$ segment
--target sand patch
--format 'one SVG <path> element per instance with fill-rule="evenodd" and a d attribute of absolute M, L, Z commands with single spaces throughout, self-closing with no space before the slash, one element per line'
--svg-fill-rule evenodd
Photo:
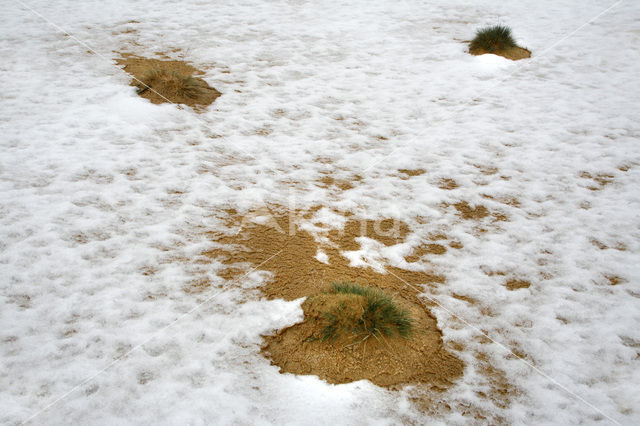
<path fill-rule="evenodd" d="M 489 398 L 498 406 L 505 409 L 509 404 L 511 387 L 507 379 L 505 372 L 494 367 L 489 360 L 488 356 L 482 353 L 478 353 L 475 358 L 479 360 L 479 369 L 483 376 L 487 378 L 489 390 L 485 392 L 476 389 L 476 393 L 483 398 Z"/>
<path fill-rule="evenodd" d="M 422 175 L 426 173 L 426 170 L 422 169 L 398 169 L 398 173 L 399 172 L 405 175 L 406 175 L 405 178 L 409 177 L 413 177 Z"/>
<path fill-rule="evenodd" d="M 122 65 L 124 70 L 134 77 L 131 82 L 132 86 L 136 87 L 139 95 L 155 104 L 168 103 L 183 104 L 194 107 L 203 107 L 211 104 L 222 94 L 214 88 L 210 87 L 208 83 L 201 78 L 195 76 L 204 74 L 203 72 L 183 61 L 175 60 L 163 60 L 146 58 L 124 53 L 116 61 L 117 65 Z"/>
<path fill-rule="evenodd" d="M 455 293 L 453 293 L 452 296 L 453 297 L 456 299 L 464 301 L 470 304 L 470 305 L 474 305 L 476 304 L 476 300 L 468 296 L 462 295 Z"/>
<path fill-rule="evenodd" d="M 443 178 L 438 182 L 438 186 L 440 189 L 447 190 L 452 190 L 458 188 L 458 185 L 456 181 L 452 179 L 448 178 Z"/>
<path fill-rule="evenodd" d="M 384 219 L 382 220 L 352 220 L 346 223 L 342 229 L 338 230 L 331 230 L 328 235 L 330 239 L 336 243 L 343 250 L 351 251 L 360 249 L 360 245 L 355 239 L 359 237 L 365 237 L 373 239 L 381 243 L 386 246 L 391 246 L 402 242 L 409 232 L 409 227 L 403 222 L 391 219 Z"/>
<path fill-rule="evenodd" d="M 513 279 L 509 279 L 505 284 L 508 290 L 512 290 L 511 291 L 525 288 L 529 288 L 531 285 L 531 283 L 525 280 Z"/>
<path fill-rule="evenodd" d="M 481 194 L 482 197 L 488 199 L 499 202 L 503 204 L 508 205 L 512 207 L 520 207 L 521 203 L 520 202 L 517 198 L 510 196 L 497 196 L 499 197 L 488 195 L 490 194 Z"/>
<path fill-rule="evenodd" d="M 456 203 L 453 205 L 458 212 L 461 217 L 466 220 L 479 220 L 484 218 L 488 216 L 489 212 L 487 208 L 481 205 L 475 207 L 471 207 L 466 201 Z"/>
<path fill-rule="evenodd" d="M 490 176 L 495 174 L 500 170 L 496 167 L 487 165 L 475 164 L 474 163 L 474 167 L 475 167 L 479 170 L 481 174 L 488 176 Z"/>
<path fill-rule="evenodd" d="M 461 249 L 464 247 L 462 243 L 458 241 L 453 241 L 449 243 L 449 246 L 454 249 Z"/>
<path fill-rule="evenodd" d="M 349 220 L 341 230 L 326 230 L 322 236 L 326 238 L 326 243 L 318 243 L 312 234 L 299 228 L 297 223 L 312 216 L 309 211 L 291 213 L 266 210 L 242 217 L 230 214 L 229 225 L 234 227 L 241 226 L 238 234 L 208 233 L 209 237 L 222 247 L 202 252 L 203 255 L 215 258 L 236 271 L 247 270 L 247 265 L 262 265 L 260 269 L 272 272 L 275 278 L 260 288 L 268 298 L 280 298 L 292 300 L 314 294 L 332 282 L 352 281 L 366 284 L 376 282 L 375 286 L 384 289 L 397 289 L 408 296 L 414 297 L 415 290 L 407 288 L 403 280 L 414 286 L 443 283 L 445 278 L 439 274 L 405 270 L 390 266 L 386 267 L 386 275 L 369 268 L 351 268 L 348 260 L 340 252 L 361 249 L 355 238 L 365 236 L 389 246 L 403 241 L 410 229 L 405 223 L 388 219 L 378 221 L 368 220 Z M 329 258 L 329 264 L 321 262 L 315 258 L 318 249 L 322 249 Z M 252 219 L 264 215 L 272 214 L 266 222 L 257 223 Z M 277 254 L 277 259 L 267 261 Z"/>
<path fill-rule="evenodd" d="M 406 270 L 389 266 L 382 273 L 367 267 L 352 267 L 340 251 L 358 249 L 359 245 L 354 239 L 363 235 L 389 245 L 401 242 L 410 230 L 406 224 L 388 219 L 380 221 L 348 221 L 342 230 L 327 230 L 315 236 L 299 228 L 300 218 L 307 216 L 306 212 L 297 212 L 294 216 L 282 211 L 258 222 L 229 214 L 229 225 L 234 226 L 242 225 L 236 235 L 209 233 L 211 238 L 219 248 L 203 252 L 204 256 L 215 259 L 233 271 L 229 275 L 239 277 L 250 268 L 257 267 L 271 273 L 272 278 L 260 289 L 269 299 L 280 298 L 287 300 L 308 297 L 302 306 L 305 316 L 305 320 L 266 338 L 261 352 L 284 372 L 316 375 L 332 383 L 342 383 L 366 379 L 380 386 L 393 387 L 408 383 L 436 383 L 445 388 L 462 374 L 463 363 L 444 347 L 437 323 L 420 297 L 424 285 L 436 285 L 445 281 L 442 276 L 432 273 Z M 395 301 L 410 312 L 415 321 L 414 332 L 409 340 L 399 336 L 370 338 L 362 342 L 363 336 L 348 336 L 333 342 L 316 339 L 322 328 L 323 313 L 330 302 L 323 292 L 333 282 L 354 282 L 379 289 L 391 295 Z M 325 253 L 328 264 L 315 258 L 319 248 Z"/>
<path fill-rule="evenodd" d="M 609 248 L 607 245 L 596 239 L 592 238 L 590 241 L 593 245 L 597 247 L 601 250 L 605 250 Z"/>
<path fill-rule="evenodd" d="M 531 57 L 531 53 L 528 49 L 522 48 L 518 46 L 514 46 L 506 49 L 496 49 L 491 52 L 485 49 L 470 49 L 469 53 L 476 56 L 486 54 L 493 54 L 501 56 L 511 60 L 519 60 Z"/>
<path fill-rule="evenodd" d="M 327 164 L 325 165 L 333 164 L 333 158 L 324 156 L 321 156 L 316 158 L 315 157 L 314 161 L 321 164 Z"/>
<path fill-rule="evenodd" d="M 406 261 L 411 263 L 416 262 L 420 260 L 427 255 L 442 255 L 446 253 L 447 249 L 446 247 L 440 244 L 431 243 L 431 244 L 422 245 L 414 249 L 413 253 L 410 255 L 405 257 Z"/>
<path fill-rule="evenodd" d="M 618 276 L 614 275 L 605 275 L 606 281 L 607 279 L 608 284 L 613 286 L 618 285 L 625 282 L 626 281 L 622 278 Z"/>
<path fill-rule="evenodd" d="M 422 305 L 399 298 L 399 303 L 411 314 L 415 330 L 409 338 L 376 336 L 370 338 L 366 335 L 346 334 L 334 341 L 327 341 L 317 338 L 324 322 L 324 314 L 336 303 L 322 293 L 307 299 L 302 306 L 305 316 L 305 321 L 266 338 L 266 344 L 262 351 L 277 365 L 284 371 L 296 374 L 313 374 L 332 383 L 344 383 L 366 379 L 379 386 L 392 387 L 407 383 L 436 383 L 442 385 L 447 385 L 462 374 L 462 362 L 443 348 L 440 333 L 433 319 Z M 353 303 L 346 308 L 352 308 L 357 315 L 360 306 Z"/>
<path fill-rule="evenodd" d="M 614 181 L 614 176 L 610 174 L 604 173 L 600 173 L 593 175 L 590 172 L 583 171 L 578 175 L 584 179 L 591 179 L 596 185 L 587 186 L 589 190 L 596 191 L 600 190 Z"/>
<path fill-rule="evenodd" d="M 349 190 L 354 188 L 356 183 L 360 181 L 362 177 L 357 175 L 353 176 L 352 180 L 342 180 L 336 179 L 329 175 L 325 175 L 317 181 L 317 185 L 322 188 L 328 188 L 334 186 L 343 191 Z"/>

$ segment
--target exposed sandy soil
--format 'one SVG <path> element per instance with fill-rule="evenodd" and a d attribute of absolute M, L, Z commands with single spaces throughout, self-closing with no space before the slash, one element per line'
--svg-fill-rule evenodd
<path fill-rule="evenodd" d="M 443 347 L 440 333 L 435 322 L 424 306 L 399 297 L 397 302 L 409 311 L 414 321 L 415 332 L 407 339 L 397 336 L 387 337 L 346 334 L 334 341 L 317 340 L 324 325 L 324 314 L 339 303 L 349 303 L 349 300 L 334 299 L 324 294 L 318 294 L 307 299 L 302 306 L 305 316 L 305 321 L 283 330 L 273 336 L 266 337 L 263 353 L 272 359 L 273 363 L 281 367 L 282 371 L 298 374 L 314 374 L 332 383 L 343 383 L 366 379 L 379 386 L 392 387 L 407 383 L 435 383 L 441 386 L 446 386 L 462 374 L 463 363 Z M 351 303 L 346 306 L 354 311 L 361 309 L 360 305 Z"/>
<path fill-rule="evenodd" d="M 600 173 L 593 175 L 588 172 L 584 171 L 579 174 L 581 178 L 593 180 L 594 184 L 589 186 L 588 185 L 588 189 L 594 191 L 602 190 L 606 186 L 610 184 L 614 181 L 614 177 L 612 174 L 604 173 Z"/>
<path fill-rule="evenodd" d="M 605 277 L 610 285 L 617 285 L 626 282 L 625 280 L 618 276 L 614 275 L 606 275 Z"/>
<path fill-rule="evenodd" d="M 481 205 L 474 207 L 472 207 L 465 201 L 453 204 L 455 208 L 463 219 L 468 220 L 478 220 L 483 218 L 489 215 L 489 212 L 487 208 Z"/>
<path fill-rule="evenodd" d="M 138 88 L 138 95 L 156 104 L 167 103 L 183 104 L 194 107 L 204 107 L 214 102 L 222 94 L 210 86 L 206 81 L 196 76 L 205 74 L 203 72 L 183 61 L 175 60 L 163 60 L 146 58 L 124 53 L 115 61 L 119 65 L 124 65 L 123 69 L 134 77 L 131 81 L 131 85 Z"/>
<path fill-rule="evenodd" d="M 426 173 L 426 170 L 422 169 L 398 169 L 398 172 L 402 173 L 410 177 L 418 176 L 422 175 Z"/>
<path fill-rule="evenodd" d="M 406 224 L 388 219 L 380 221 L 363 221 L 349 220 L 342 230 L 326 230 L 315 236 L 299 228 L 295 218 L 282 210 L 265 223 L 256 223 L 229 212 L 230 226 L 244 224 L 236 235 L 211 233 L 210 237 L 221 247 L 202 253 L 223 262 L 228 268 L 222 275 L 226 278 L 237 278 L 247 271 L 246 265 L 271 272 L 273 276 L 261 289 L 268 298 L 282 298 L 286 300 L 308 297 L 302 306 L 305 316 L 305 321 L 279 331 L 275 336 L 266 336 L 262 352 L 285 372 L 316 375 L 332 383 L 342 383 L 365 379 L 381 386 L 390 387 L 410 383 L 430 383 L 445 387 L 462 374 L 463 363 L 445 348 L 435 319 L 419 296 L 424 285 L 435 285 L 444 282 L 444 277 L 433 273 L 411 271 L 388 266 L 383 274 L 371 268 L 349 267 L 349 261 L 339 252 L 360 249 L 355 237 L 366 236 L 388 246 L 402 241 L 410 231 Z M 414 332 L 409 340 L 400 337 L 370 338 L 361 342 L 362 337 L 346 336 L 333 342 L 314 340 L 322 328 L 321 314 L 331 302 L 323 292 L 332 282 L 354 282 L 379 288 L 392 295 L 397 302 L 410 312 L 415 321 Z M 444 246 L 435 244 L 417 249 L 421 256 L 442 254 Z M 320 248 L 325 254 L 328 264 L 315 257 Z"/>
<path fill-rule="evenodd" d="M 515 279 L 509 279 L 505 284 L 506 288 L 510 290 L 515 290 L 525 288 L 529 288 L 531 285 L 531 283 L 525 280 Z"/>
<path fill-rule="evenodd" d="M 435 255 L 441 255 L 447 252 L 447 248 L 443 245 L 434 243 L 430 243 L 416 248 L 411 255 L 406 257 L 407 262 L 416 262 L 422 259 L 426 255 L 430 254 Z"/>
<path fill-rule="evenodd" d="M 504 57 L 511 60 L 519 60 L 531 57 L 531 52 L 523 47 L 516 46 L 506 49 L 500 49 L 492 51 L 481 49 L 470 49 L 469 53 L 476 56 L 490 53 Z"/>
<path fill-rule="evenodd" d="M 456 181 L 450 178 L 443 178 L 438 182 L 438 187 L 441 189 L 448 190 L 452 190 L 458 188 L 458 185 Z"/>
<path fill-rule="evenodd" d="M 357 182 L 359 182 L 362 178 L 357 175 L 353 176 L 351 180 L 340 180 L 336 179 L 329 175 L 325 175 L 325 176 L 318 180 L 317 183 L 318 186 L 324 188 L 328 188 L 332 186 L 335 186 L 342 191 L 345 191 L 354 188 Z"/>
<path fill-rule="evenodd" d="M 401 242 L 409 234 L 409 228 L 405 223 L 389 219 L 384 219 L 379 221 L 369 220 L 354 220 L 347 222 L 343 229 L 339 230 L 331 230 L 329 233 L 329 238 L 337 243 L 342 250 L 358 250 L 360 246 L 354 239 L 365 236 L 376 240 L 387 246 L 391 246 Z"/>

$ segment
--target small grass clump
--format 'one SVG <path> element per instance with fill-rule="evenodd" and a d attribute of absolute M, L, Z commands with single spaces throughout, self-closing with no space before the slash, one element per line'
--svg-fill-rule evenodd
<path fill-rule="evenodd" d="M 142 57 L 122 52 L 121 58 L 115 60 L 117 64 L 123 66 L 124 70 L 134 78 L 129 83 L 137 89 L 137 94 L 155 104 L 169 103 L 193 107 L 198 112 L 215 101 L 222 94 L 197 75 L 205 74 L 185 61 L 165 59 L 162 60 Z"/>
<path fill-rule="evenodd" d="M 321 340 L 334 341 L 345 333 L 355 337 L 363 335 L 365 339 L 371 336 L 399 336 L 407 339 L 412 331 L 413 320 L 408 311 L 400 307 L 391 297 L 381 290 L 374 288 L 346 282 L 347 283 L 334 283 L 326 294 L 339 296 L 343 299 L 335 306 L 322 314 L 327 324 L 321 331 Z"/>
<path fill-rule="evenodd" d="M 469 48 L 471 52 L 485 52 L 492 53 L 498 51 L 503 51 L 517 46 L 509 27 L 501 25 L 497 25 L 477 30 L 475 38 L 471 42 Z"/>
<path fill-rule="evenodd" d="M 201 95 L 202 88 L 197 79 L 187 74 L 182 74 L 175 71 L 171 71 L 160 68 L 155 68 L 147 71 L 142 75 L 137 84 L 138 90 L 138 94 L 142 94 L 148 90 L 151 89 L 157 92 L 161 95 L 173 101 L 174 99 L 187 98 L 194 99 Z"/>

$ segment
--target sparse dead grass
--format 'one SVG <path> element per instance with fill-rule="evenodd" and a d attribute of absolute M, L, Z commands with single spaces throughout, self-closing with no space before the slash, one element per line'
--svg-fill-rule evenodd
<path fill-rule="evenodd" d="M 202 86 L 195 78 L 190 75 L 164 69 L 160 68 L 153 68 L 145 72 L 136 84 L 138 88 L 138 94 L 142 94 L 146 91 L 152 88 L 170 99 L 184 97 L 194 99 L 202 94 Z"/>
<path fill-rule="evenodd" d="M 166 103 L 183 104 L 196 108 L 206 106 L 214 102 L 222 94 L 214 88 L 210 87 L 208 83 L 198 76 L 204 73 L 184 61 L 145 58 L 129 54 L 122 54 L 122 58 L 115 60 L 118 64 L 124 66 L 124 70 L 133 76 L 131 85 L 137 88 L 137 94 L 156 104 Z"/>

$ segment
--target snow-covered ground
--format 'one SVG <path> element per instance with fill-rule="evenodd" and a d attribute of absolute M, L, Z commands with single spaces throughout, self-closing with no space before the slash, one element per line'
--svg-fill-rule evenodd
<path fill-rule="evenodd" d="M 510 2 L 465 0 L 413 1 L 70 1 L 3 1 L 0 42 L 0 423 L 62 424 L 217 423 L 227 424 L 473 422 L 464 412 L 481 412 L 494 422 L 559 424 L 640 423 L 640 139 L 640 2 L 591 0 Z M 393 392 L 362 382 L 333 386 L 314 378 L 283 375 L 258 353 L 262 335 L 301 319 L 300 302 L 266 301 L 216 277 L 216 266 L 190 262 L 208 243 L 204 232 L 222 227 L 216 213 L 225 208 L 244 210 L 268 203 L 287 205 L 294 201 L 297 209 L 319 204 L 369 217 L 391 217 L 414 223 L 416 218 L 465 245 L 431 261 L 447 281 L 427 295 L 441 304 L 433 308 L 447 344 L 459 344 L 466 368 L 463 378 L 439 397 L 452 408 L 424 415 L 409 402 L 412 389 Z M 224 94 L 202 114 L 170 104 L 154 105 L 136 95 L 113 50 L 153 56 L 155 51 L 191 61 L 206 72 L 205 79 Z M 478 27 L 496 23 L 510 24 L 519 42 L 533 51 L 532 59 L 515 62 L 493 56 L 470 57 L 464 44 Z M 513 392 L 507 405 L 487 399 L 487 378 L 478 366 L 478 352 L 504 374 Z M 509 221 L 479 223 L 462 220 L 449 205 L 463 200 L 505 214 Z M 327 172 L 339 179 L 363 176 L 355 188 L 342 192 L 315 184 Z M 183 291 L 186 283 L 204 277 L 223 284 L 197 295 Z M 529 280 L 531 287 L 510 292 L 503 284 L 508 277 Z M 439 178 L 455 179 L 459 187 L 450 191 L 438 188 Z M 402 179 L 398 169 L 426 169 L 423 175 Z M 453 294 L 474 298 L 475 305 L 456 298 Z"/>

